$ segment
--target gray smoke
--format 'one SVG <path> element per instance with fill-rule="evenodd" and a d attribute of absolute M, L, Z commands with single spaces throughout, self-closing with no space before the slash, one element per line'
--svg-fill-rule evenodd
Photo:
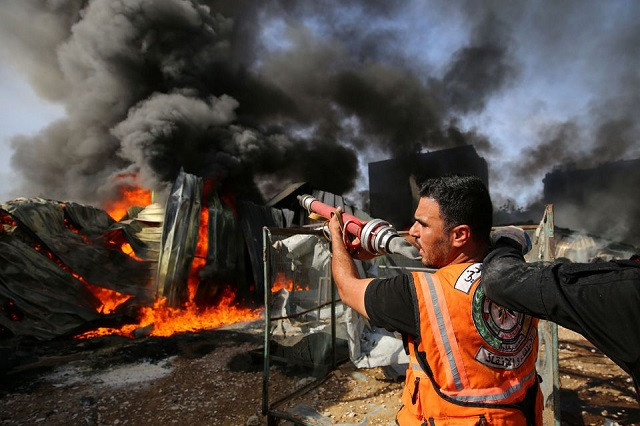
<path fill-rule="evenodd" d="M 560 167 L 586 168 L 640 154 L 637 109 L 640 99 L 639 2 L 616 2 L 611 6 L 600 2 L 450 1 L 318 1 L 94 0 L 88 1 L 24 0 L 3 3 L 0 12 L 0 37 L 11 58 L 41 96 L 64 104 L 68 116 L 32 136 L 15 137 L 12 165 L 26 183 L 21 194 L 96 203 L 112 197 L 117 186 L 131 181 L 136 173 L 141 184 L 160 191 L 181 170 L 210 178 L 249 199 L 272 194 L 291 181 L 307 181 L 316 187 L 337 193 L 362 191 L 359 167 L 369 160 L 408 156 L 417 152 L 473 143 L 490 164 L 492 186 L 494 198 L 507 201 L 515 189 L 539 185 L 546 173 Z M 488 138 L 482 124 L 511 118 L 489 116 L 493 103 L 513 98 L 513 112 L 531 111 L 532 117 L 520 112 L 534 141 L 526 146 L 515 134 L 509 150 L 519 158 L 505 163 L 504 148 Z M 543 92 L 561 92 L 567 104 L 581 103 L 573 117 L 549 117 Z M 576 79 L 591 88 L 588 98 L 577 98 L 570 88 Z M 445 30 L 452 40 L 443 40 L 436 32 Z M 539 87 L 528 87 L 533 76 Z"/>
<path fill-rule="evenodd" d="M 637 106 L 640 99 L 640 76 L 637 71 L 640 66 L 640 51 L 634 47 L 640 42 L 640 27 L 636 24 L 640 13 L 640 5 L 636 3 L 618 3 L 616 7 L 624 7 L 624 11 L 612 9 L 601 2 L 551 2 L 545 7 L 530 6 L 521 37 L 528 40 L 527 44 L 534 49 L 544 46 L 545 57 L 537 60 L 548 63 L 547 68 L 539 68 L 550 80 L 550 85 L 560 86 L 556 82 L 568 85 L 575 79 L 583 79 L 589 82 L 592 89 L 580 115 L 563 122 L 548 120 L 538 125 L 538 140 L 535 146 L 524 149 L 521 158 L 527 164 L 520 173 L 523 178 L 536 176 L 555 167 L 587 168 L 633 155 L 639 157 L 640 123 L 637 119 Z M 594 31 L 601 35 L 594 37 Z"/>
<path fill-rule="evenodd" d="M 406 35 L 387 25 L 405 11 L 407 4 L 386 2 L 294 2 L 288 1 L 248 2 L 119 0 L 74 2 L 28 0 L 11 4 L 9 13 L 0 14 L 1 37 L 12 40 L 11 54 L 24 66 L 31 82 L 43 96 L 64 103 L 68 116 L 31 137 L 15 137 L 13 166 L 26 180 L 25 194 L 98 203 L 112 196 L 118 184 L 130 183 L 137 172 L 140 183 L 156 190 L 164 188 L 180 170 L 215 179 L 221 185 L 230 185 L 241 195 L 257 199 L 262 191 L 276 190 L 289 181 L 305 180 L 317 187 L 341 194 L 353 189 L 358 175 L 358 157 L 371 151 L 396 156 L 480 140 L 486 148 L 489 142 L 479 133 L 458 128 L 454 111 L 480 110 L 493 91 L 499 90 L 512 75 L 507 48 L 495 37 L 488 36 L 489 20 L 475 24 L 479 36 L 454 55 L 443 79 L 434 70 L 421 68 L 397 48 Z M 44 25 L 35 36 L 26 29 L 33 16 Z M 492 76 L 491 84 L 482 84 L 478 78 Z"/>
<path fill-rule="evenodd" d="M 640 230 L 637 225 L 637 214 L 640 209 L 640 174 L 628 172 L 619 159 L 640 159 L 640 123 L 637 118 L 637 106 L 640 99 L 640 52 L 636 47 L 640 41 L 640 28 L 637 24 L 640 13 L 640 4 L 633 2 L 617 2 L 611 3 L 568 1 L 539 4 L 512 2 L 501 11 L 497 11 L 499 17 L 519 30 L 511 33 L 522 62 L 520 69 L 521 85 L 527 85 L 527 70 L 536 70 L 536 78 L 545 80 L 545 90 L 556 90 L 565 104 L 582 106 L 574 116 L 561 119 L 546 115 L 545 99 L 521 99 L 526 102 L 538 102 L 527 125 L 534 136 L 533 143 L 523 147 L 520 140 L 514 139 L 513 144 L 519 147 L 519 156 L 514 160 L 494 168 L 492 178 L 494 183 L 501 181 L 513 191 L 535 185 L 539 187 L 544 178 L 544 193 L 531 200 L 530 206 L 517 206 L 511 209 L 515 216 L 528 208 L 531 213 L 525 216 L 536 221 L 540 220 L 545 203 L 555 203 L 556 225 L 599 235 L 615 240 L 640 245 Z M 571 92 L 571 88 L 576 80 L 588 88 L 587 94 Z M 502 200 L 514 207 L 507 194 Z M 523 52 L 540 52 L 529 56 Z M 612 167 L 603 167 L 610 162 Z M 533 90 L 526 93 L 535 95 Z"/>

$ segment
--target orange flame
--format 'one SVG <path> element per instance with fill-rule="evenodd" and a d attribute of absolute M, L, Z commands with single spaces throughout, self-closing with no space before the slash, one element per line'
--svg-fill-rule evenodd
<path fill-rule="evenodd" d="M 178 333 L 194 331 L 213 328 L 242 321 L 249 321 L 261 318 L 263 314 L 263 308 L 254 309 L 240 307 L 234 304 L 235 294 L 231 286 L 226 287 L 222 292 L 219 303 L 215 306 L 203 309 L 198 308 L 194 300 L 199 281 L 198 272 L 205 266 L 208 243 L 208 222 L 209 212 L 207 208 L 202 208 L 200 214 L 200 222 L 198 244 L 188 279 L 189 301 L 181 308 L 166 307 L 166 298 L 162 298 L 156 301 L 153 307 L 142 307 L 139 323 L 126 325 L 118 329 L 114 328 L 100 328 L 75 336 L 79 339 L 86 339 L 104 335 L 116 334 L 128 337 L 132 337 L 135 330 L 152 325 L 151 336 L 168 336 Z"/>
<path fill-rule="evenodd" d="M 81 339 L 87 339 L 103 335 L 116 334 L 128 337 L 132 337 L 133 332 L 137 329 L 154 324 L 150 336 L 169 336 L 177 333 L 190 332 L 217 327 L 242 321 L 249 321 L 261 318 L 263 314 L 262 308 L 254 309 L 238 307 L 233 304 L 235 296 L 232 288 L 228 287 L 224 290 L 219 305 L 202 310 L 199 310 L 194 302 L 189 302 L 184 309 L 172 308 L 165 306 L 166 298 L 159 299 L 152 307 L 143 307 L 140 321 L 136 324 L 126 325 L 119 329 L 111 328 L 101 328 L 84 333 L 75 337 Z"/>
<path fill-rule="evenodd" d="M 200 217 L 198 235 L 198 242 L 196 250 L 196 257 L 206 257 L 208 249 L 208 232 L 209 210 L 206 206 L 200 210 Z"/>
<path fill-rule="evenodd" d="M 105 204 L 104 209 L 113 219 L 117 221 L 122 219 L 126 214 L 129 207 L 134 206 L 140 206 L 144 207 L 151 204 L 151 190 L 130 186 L 122 186 L 119 188 L 120 198 L 116 200 L 107 201 Z"/>
<path fill-rule="evenodd" d="M 104 288 L 89 284 L 76 274 L 73 274 L 83 282 L 92 293 L 96 297 L 101 301 L 102 305 L 98 308 L 98 312 L 106 314 L 114 312 L 117 307 L 132 297 L 132 296 L 123 294 L 116 291 Z"/>
<path fill-rule="evenodd" d="M 123 243 L 121 247 L 120 246 L 121 251 L 137 261 L 143 261 L 145 260 L 137 256 L 136 255 L 132 247 L 129 243 Z"/>
<path fill-rule="evenodd" d="M 204 207 L 200 210 L 200 219 L 198 233 L 198 241 L 194 258 L 192 262 L 188 280 L 189 298 L 190 302 L 194 300 L 196 291 L 199 284 L 199 271 L 205 266 L 208 249 L 208 224 L 209 212 L 208 208 Z"/>
<path fill-rule="evenodd" d="M 276 275 L 271 290 L 272 293 L 284 289 L 290 292 L 294 290 L 297 291 L 307 291 L 310 289 L 309 285 L 304 287 L 299 284 L 295 284 L 291 278 L 287 278 L 284 273 L 281 272 Z"/>

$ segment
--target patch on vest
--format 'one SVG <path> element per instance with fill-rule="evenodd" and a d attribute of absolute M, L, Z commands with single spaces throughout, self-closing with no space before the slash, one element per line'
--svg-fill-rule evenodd
<path fill-rule="evenodd" d="M 482 263 L 476 263 L 469 266 L 461 273 L 456 282 L 454 288 L 467 294 L 475 281 L 479 279 L 481 275 L 481 271 Z"/>
<path fill-rule="evenodd" d="M 480 347 L 475 356 L 476 360 L 489 367 L 510 370 L 519 368 L 531 354 L 537 333 L 536 328 L 532 326 L 532 317 L 518 312 L 507 309 L 486 298 L 483 288 L 479 284 L 474 292 L 472 304 L 472 316 L 477 331 L 487 345 Z"/>

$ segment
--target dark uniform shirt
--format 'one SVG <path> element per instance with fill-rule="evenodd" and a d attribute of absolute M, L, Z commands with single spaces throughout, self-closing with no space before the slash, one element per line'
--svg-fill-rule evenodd
<path fill-rule="evenodd" d="M 399 275 L 398 276 L 386 279 L 374 279 L 367 288 L 365 294 L 365 309 L 370 320 L 373 325 L 395 332 L 416 336 L 418 328 L 415 314 L 412 285 L 413 286 L 411 275 Z"/>
<path fill-rule="evenodd" d="M 482 284 L 488 297 L 507 308 L 517 310 L 536 317 L 549 320 L 581 334 L 634 378 L 637 390 L 640 378 L 640 263 L 633 261 L 620 261 L 589 263 L 550 263 L 544 262 L 526 263 L 520 252 L 520 247 L 506 238 L 501 238 L 491 253 L 484 259 Z"/>

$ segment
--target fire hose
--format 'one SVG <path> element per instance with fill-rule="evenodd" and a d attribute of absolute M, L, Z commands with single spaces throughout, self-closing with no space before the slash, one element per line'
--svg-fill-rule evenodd
<path fill-rule="evenodd" d="M 349 250 L 354 250 L 361 247 L 367 252 L 373 255 L 394 254 L 398 254 L 417 261 L 420 257 L 418 250 L 406 240 L 400 236 L 390 223 L 380 219 L 373 219 L 369 221 L 365 221 L 347 213 L 342 213 L 343 225 L 343 235 L 345 244 Z M 309 213 L 314 213 L 328 220 L 329 220 L 337 208 L 319 201 L 311 195 L 298 195 L 299 204 L 306 209 Z M 360 242 L 354 244 L 353 241 L 357 237 Z"/>

